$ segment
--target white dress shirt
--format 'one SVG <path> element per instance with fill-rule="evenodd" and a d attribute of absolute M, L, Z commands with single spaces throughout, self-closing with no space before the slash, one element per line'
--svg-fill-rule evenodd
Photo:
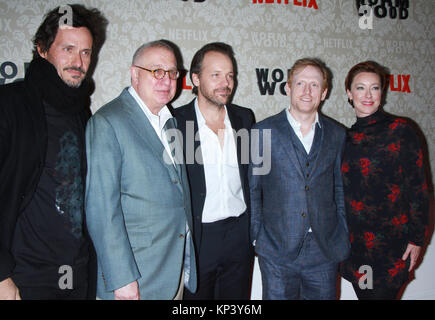
<path fill-rule="evenodd" d="M 170 147 L 164 132 L 163 133 L 163 128 L 168 119 L 173 118 L 173 117 L 166 105 L 159 111 L 158 115 L 153 114 L 150 110 L 145 104 L 131 85 L 128 90 L 128 91 L 133 97 L 139 105 L 154 129 L 156 133 L 163 145 L 173 164 L 174 164 L 174 161 Z"/>
<path fill-rule="evenodd" d="M 315 120 L 311 126 L 310 131 L 304 136 L 302 135 L 301 128 L 301 123 L 296 120 L 291 114 L 289 108 L 286 108 L 286 110 L 287 118 L 292 128 L 299 139 L 303 145 L 308 155 L 310 151 L 313 143 L 315 131 L 315 127 L 317 123 L 320 125 L 318 114 L 318 112 L 316 112 Z"/>
<path fill-rule="evenodd" d="M 223 143 L 223 147 L 221 147 L 218 137 L 206 124 L 206 122 L 198 106 L 197 100 L 195 100 L 195 110 L 198 123 L 198 132 L 200 139 L 206 186 L 206 194 L 202 217 L 202 223 L 209 223 L 214 222 L 231 217 L 238 217 L 246 210 L 246 206 L 241 183 L 237 157 L 237 152 L 234 133 L 228 115 L 226 105 L 225 108 L 224 130 L 219 130 L 219 134 L 224 134 Z"/>

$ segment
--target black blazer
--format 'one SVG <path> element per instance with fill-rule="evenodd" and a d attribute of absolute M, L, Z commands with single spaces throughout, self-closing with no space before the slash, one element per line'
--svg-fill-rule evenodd
<path fill-rule="evenodd" d="M 194 163 L 186 163 L 186 165 L 191 192 L 191 197 L 193 220 L 193 232 L 195 246 L 198 252 L 200 246 L 202 233 L 202 213 L 204 205 L 206 193 L 205 175 L 203 165 L 194 161 Z M 242 129 L 246 129 L 248 134 L 255 121 L 254 115 L 251 109 L 246 108 L 231 104 L 226 106 L 230 122 L 232 127 L 236 132 Z M 189 134 L 186 134 L 186 121 L 194 121 L 194 136 L 198 131 L 198 122 L 196 117 L 194 99 L 188 104 L 175 109 L 174 113 L 177 120 L 177 126 L 183 135 L 183 146 L 186 157 L 186 138 Z M 250 155 L 248 159 L 241 161 L 241 153 L 242 147 L 240 138 L 236 140 L 237 152 L 237 156 L 240 176 L 243 193 L 247 208 L 246 213 L 250 214 L 249 186 L 248 177 L 248 170 Z M 194 150 L 196 153 L 200 145 L 200 141 L 194 141 Z M 250 153 L 250 142 L 247 149 Z M 246 227 L 249 229 L 249 223 Z"/>
<path fill-rule="evenodd" d="M 19 214 L 29 202 L 35 190 L 43 167 L 46 149 L 47 137 L 46 125 L 42 103 L 36 100 L 23 81 L 16 83 L 0 86 L 0 281 L 10 276 L 15 264 L 10 251 L 13 234 Z"/>

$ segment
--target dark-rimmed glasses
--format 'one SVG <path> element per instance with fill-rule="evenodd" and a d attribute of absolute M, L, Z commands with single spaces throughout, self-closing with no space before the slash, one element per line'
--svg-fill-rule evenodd
<path fill-rule="evenodd" d="M 172 70 L 156 69 L 152 70 L 144 68 L 140 66 L 135 65 L 133 66 L 143 70 L 151 72 L 156 79 L 159 80 L 163 79 L 165 76 L 167 72 L 168 74 L 168 75 L 171 80 L 175 80 L 178 79 L 179 75 L 180 74 L 178 70 Z"/>

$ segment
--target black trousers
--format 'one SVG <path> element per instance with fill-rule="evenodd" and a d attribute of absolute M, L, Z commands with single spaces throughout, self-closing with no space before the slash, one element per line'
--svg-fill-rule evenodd
<path fill-rule="evenodd" d="M 202 223 L 202 236 L 198 259 L 198 290 L 194 295 L 188 290 L 184 290 L 184 300 L 246 300 L 250 298 L 251 281 L 252 277 L 253 259 L 254 258 L 252 246 L 249 242 L 249 223 L 247 213 L 237 218 L 230 218 L 212 223 Z"/>

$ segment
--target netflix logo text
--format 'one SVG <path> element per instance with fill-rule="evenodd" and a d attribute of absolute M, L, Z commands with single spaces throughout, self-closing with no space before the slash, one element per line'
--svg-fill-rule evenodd
<path fill-rule="evenodd" d="M 284 4 L 289 5 L 287 4 L 292 4 L 295 6 L 305 7 L 310 8 L 317 10 L 318 10 L 318 6 L 316 0 L 252 0 L 253 5 L 254 4 Z"/>

